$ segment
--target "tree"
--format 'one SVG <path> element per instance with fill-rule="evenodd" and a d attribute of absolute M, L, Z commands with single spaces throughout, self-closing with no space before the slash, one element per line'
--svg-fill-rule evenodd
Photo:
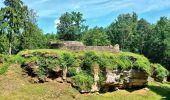
<path fill-rule="evenodd" d="M 20 46 L 20 50 L 29 49 L 34 49 L 47 48 L 47 42 L 46 38 L 41 29 L 38 29 L 40 28 L 36 25 L 31 24 L 29 27 L 31 28 L 26 32 L 22 34 L 20 41 L 21 41 Z"/>
<path fill-rule="evenodd" d="M 169 61 L 170 63 L 170 44 L 169 46 L 170 42 L 170 20 L 166 17 L 161 17 L 159 21 L 157 23 L 153 29 L 153 31 L 150 37 L 150 46 L 149 44 L 150 48 L 149 51 L 147 55 L 151 60 L 153 62 L 155 62 L 160 63 L 164 65 L 170 70 L 170 68 L 167 67 L 170 65 Z"/>
<path fill-rule="evenodd" d="M 21 32 L 21 31 L 23 24 L 22 20 L 24 16 L 23 15 L 22 13 L 23 3 L 21 0 L 5 0 L 4 3 L 6 7 L 2 8 L 1 9 L 1 21 L 0 23 L 2 24 L 1 31 L 3 33 L 5 33 L 8 39 L 9 43 L 9 49 L 8 51 L 10 55 L 12 53 L 12 49 L 15 37 L 19 35 Z"/>
<path fill-rule="evenodd" d="M 116 21 L 114 22 L 108 27 L 107 32 L 109 35 L 110 39 L 113 45 L 114 44 L 119 44 L 122 50 L 133 51 L 135 51 L 136 48 L 134 48 L 134 43 L 133 45 L 134 40 L 135 39 L 133 39 L 136 34 L 137 20 L 138 18 L 136 13 L 132 13 L 134 14 L 125 14 L 119 15 Z"/>
<path fill-rule="evenodd" d="M 81 34 L 87 27 L 83 24 L 85 20 L 83 19 L 83 15 L 79 12 L 73 12 L 69 13 L 67 12 L 63 14 L 59 19 L 60 21 L 57 25 L 57 33 L 59 34 L 59 38 L 63 40 L 79 40 L 81 36 Z"/>
<path fill-rule="evenodd" d="M 83 34 L 82 40 L 84 43 L 85 44 L 91 46 L 106 46 L 110 45 L 110 40 L 108 39 L 108 35 L 106 33 L 103 28 L 95 27 L 94 28 L 89 30 Z"/>
<path fill-rule="evenodd" d="M 9 54 L 19 52 L 20 50 L 27 49 L 32 49 L 43 48 L 47 46 L 46 38 L 45 37 L 41 29 L 38 27 L 37 22 L 37 16 L 35 12 L 31 9 L 31 10 L 20 0 L 6 0 L 4 1 L 5 7 L 0 9 L 0 35 L 6 37 L 6 42 L 10 42 L 8 44 L 4 45 L 3 46 L 4 49 L 7 46 L 9 46 L 9 51 L 8 49 Z M 2 40 L 0 44 L 4 42 Z M 4 50 L 3 48 L 2 50 Z"/>
<path fill-rule="evenodd" d="M 2 53 L 7 54 L 8 52 L 9 42 L 6 36 L 7 35 L 1 34 L 0 37 L 0 53 Z"/>
<path fill-rule="evenodd" d="M 43 48 L 47 47 L 47 41 L 45 35 L 44 35 L 42 30 L 38 27 L 37 22 L 37 16 L 35 12 L 31 9 L 30 11 L 27 7 L 26 5 L 24 8 L 25 9 L 24 12 L 25 10 L 24 14 L 26 14 L 25 17 L 23 31 L 21 36 L 20 37 L 20 50 L 27 49 L 34 49 Z"/>
<path fill-rule="evenodd" d="M 136 33 L 137 33 L 135 37 L 134 38 L 134 43 L 132 43 L 137 45 L 134 45 L 137 50 L 136 52 L 142 54 L 146 54 L 148 50 L 150 47 L 147 45 L 151 43 L 148 42 L 152 42 L 148 40 L 150 40 L 150 36 L 152 31 L 151 32 L 151 27 L 150 23 L 146 21 L 146 20 L 142 18 L 143 19 L 140 19 L 137 23 Z"/>

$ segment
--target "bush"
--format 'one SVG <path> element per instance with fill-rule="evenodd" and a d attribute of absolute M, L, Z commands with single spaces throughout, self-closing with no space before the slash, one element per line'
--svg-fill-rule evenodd
<path fill-rule="evenodd" d="M 74 58 L 74 54 L 73 56 L 70 52 L 66 52 L 62 54 L 62 58 L 60 60 L 60 66 L 63 67 L 65 66 L 70 67 L 74 66 L 75 59 Z"/>
<path fill-rule="evenodd" d="M 76 71 L 76 67 L 69 67 L 68 70 L 68 75 L 71 77 L 77 75 Z"/>
<path fill-rule="evenodd" d="M 154 64 L 153 66 L 155 69 L 156 77 L 159 78 L 165 78 L 169 75 L 169 71 L 166 69 L 164 69 L 166 68 L 159 64 Z"/>
<path fill-rule="evenodd" d="M 75 85 L 75 87 L 76 85 L 81 92 L 81 90 L 90 91 L 91 89 L 91 87 L 94 82 L 93 78 L 89 75 L 86 73 L 82 72 L 78 74 L 77 75 L 72 77 L 73 81 Z"/>
<path fill-rule="evenodd" d="M 3 73 L 7 72 L 8 68 L 10 65 L 11 64 L 6 63 L 1 66 L 0 67 L 1 67 L 0 70 L 0 75 L 5 74 Z"/>

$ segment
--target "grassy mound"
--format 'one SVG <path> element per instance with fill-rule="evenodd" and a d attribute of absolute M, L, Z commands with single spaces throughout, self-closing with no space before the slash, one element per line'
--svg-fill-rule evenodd
<path fill-rule="evenodd" d="M 101 100 L 105 99 L 110 100 L 124 100 L 122 99 L 131 100 L 156 100 L 165 99 L 170 100 L 169 92 L 170 94 L 170 83 L 165 84 L 161 84 L 156 82 L 149 83 L 148 86 L 149 90 L 145 89 L 135 90 L 121 90 L 114 92 L 107 93 L 101 94 L 81 94 L 73 88 L 69 84 L 65 83 L 53 83 L 36 84 L 32 84 L 27 80 L 28 76 L 24 77 L 20 65 L 26 65 L 32 62 L 36 63 L 39 67 L 37 71 L 37 75 L 42 77 L 47 75 L 49 70 L 56 68 L 62 68 L 67 65 L 68 69 L 68 75 L 73 78 L 76 84 L 80 86 L 83 90 L 84 88 L 89 89 L 89 87 L 93 82 L 92 74 L 93 70 L 92 68 L 98 63 L 101 73 L 104 68 L 114 69 L 118 69 L 118 68 L 123 70 L 132 68 L 141 70 L 145 71 L 149 74 L 153 73 L 152 72 L 152 64 L 148 60 L 148 59 L 143 56 L 127 52 L 122 52 L 118 54 L 105 53 L 93 52 L 77 52 L 79 53 L 74 52 L 57 50 L 30 50 L 26 51 L 21 51 L 18 55 L 14 56 L 3 56 L 5 55 L 0 56 L 0 73 L 2 70 L 3 74 L 0 77 L 0 90 L 1 88 L 0 97 L 3 100 L 13 100 L 24 99 L 22 100 L 35 99 L 42 100 L 47 99 L 51 100 L 56 99 L 63 100 L 68 99 L 90 100 L 92 99 L 97 100 Z M 157 65 L 156 67 L 157 77 L 166 77 L 168 74 L 167 70 L 162 67 L 164 66 Z M 81 67 L 80 73 L 76 74 L 76 67 Z M 12 66 L 3 67 L 2 65 L 7 64 L 7 63 Z M 17 62 L 20 64 L 18 66 L 13 64 Z M 102 74 L 100 74 L 100 81 L 102 81 Z M 2 68 L 6 68 L 5 70 Z"/>
<path fill-rule="evenodd" d="M 112 69 L 112 70 L 117 69 L 126 70 L 135 69 L 147 72 L 150 76 L 152 72 L 152 68 L 151 64 L 148 59 L 141 55 L 136 54 L 128 52 L 121 52 L 117 54 L 103 52 L 96 52 L 92 51 L 84 52 L 75 52 L 60 50 L 53 50 L 45 49 L 43 50 L 28 50 L 20 52 L 16 57 L 21 64 L 26 70 L 26 68 L 29 64 L 33 64 L 37 66 L 39 66 L 37 70 L 35 70 L 35 75 L 39 77 L 45 77 L 49 75 L 50 71 L 56 68 L 61 68 L 68 67 L 68 75 L 74 80 L 75 84 L 80 90 L 84 89 L 89 90 L 91 85 L 93 84 L 93 72 L 94 74 L 93 68 L 95 64 L 99 65 L 100 76 L 100 80 L 99 83 L 103 83 L 103 72 L 105 68 Z M 156 70 L 159 77 L 166 77 L 168 74 L 167 70 L 161 70 L 164 69 L 163 66 L 158 66 L 160 67 Z M 77 68 L 79 67 L 81 68 L 80 73 L 76 73 L 76 68 Z"/>

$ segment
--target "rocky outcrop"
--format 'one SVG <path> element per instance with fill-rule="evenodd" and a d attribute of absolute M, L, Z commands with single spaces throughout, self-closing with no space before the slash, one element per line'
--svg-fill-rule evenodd
<path fill-rule="evenodd" d="M 140 87 L 146 86 L 148 82 L 148 78 L 149 76 L 146 72 L 138 70 L 133 69 L 129 70 L 114 70 L 106 69 L 105 74 L 105 81 L 103 85 L 101 87 L 100 91 L 104 92 L 112 90 L 115 90 L 121 88 L 125 88 Z"/>
<path fill-rule="evenodd" d="M 100 92 L 98 91 L 104 92 L 111 91 L 124 88 L 142 87 L 146 86 L 148 82 L 148 79 L 149 75 L 144 71 L 133 69 L 128 70 L 124 70 L 116 69 L 118 70 L 113 70 L 106 68 L 105 67 L 104 76 L 104 80 L 102 84 L 99 84 L 100 79 L 99 76 L 100 71 L 99 66 L 97 63 L 93 63 L 95 64 L 92 64 L 92 72 L 91 72 L 93 76 L 94 82 L 91 86 L 91 90 L 89 91 L 85 90 L 81 90 L 80 89 L 81 93 L 94 92 Z M 67 76 L 67 69 L 66 65 L 64 68 L 57 67 L 49 71 L 49 74 L 45 77 L 36 77 L 36 73 L 35 73 L 39 67 L 39 66 L 32 62 L 27 65 L 27 68 L 29 68 L 29 74 L 33 76 L 33 77 L 31 80 L 31 82 L 35 83 L 48 82 L 54 81 L 62 83 L 65 81 L 71 83 L 74 87 L 74 83 L 71 82 L 73 82 L 70 77 L 69 79 Z M 81 72 L 80 71 L 80 67 L 77 67 L 77 73 Z"/>
<path fill-rule="evenodd" d="M 103 83 L 102 84 L 98 84 L 99 80 L 99 73 L 96 72 L 99 72 L 95 69 L 97 69 L 97 67 L 93 67 L 95 71 L 94 75 L 93 73 L 94 80 L 94 84 L 92 84 L 91 89 L 91 91 L 83 90 L 79 90 L 82 92 L 80 93 L 95 92 L 105 92 L 112 91 L 120 89 L 130 88 L 139 87 L 145 87 L 148 83 L 148 79 L 149 75 L 146 72 L 134 69 L 128 70 L 115 70 L 107 69 L 106 67 L 104 76 L 105 78 L 105 79 Z M 93 65 L 96 66 L 98 65 Z"/>
<path fill-rule="evenodd" d="M 92 86 L 91 92 L 95 92 L 99 91 L 99 88 L 97 83 L 99 80 L 99 69 L 100 71 L 99 66 L 97 63 L 93 63 L 95 64 L 92 64 L 92 68 L 93 70 L 92 71 L 94 80 L 94 84 Z"/>

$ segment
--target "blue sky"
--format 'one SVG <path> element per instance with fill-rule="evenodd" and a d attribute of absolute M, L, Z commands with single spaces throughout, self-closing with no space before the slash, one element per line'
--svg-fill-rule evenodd
<path fill-rule="evenodd" d="M 144 18 L 149 21 L 149 22 L 154 23 L 158 20 L 160 16 L 165 16 L 170 17 L 170 0 L 23 0 L 25 4 L 36 11 L 39 17 L 38 20 L 39 27 L 43 29 L 44 33 L 51 32 L 56 32 L 56 25 L 55 25 L 58 21 L 58 19 L 63 13 L 68 12 L 75 11 L 79 11 L 83 13 L 84 17 L 86 20 L 86 24 L 90 26 L 91 27 L 97 26 L 101 26 L 105 27 L 109 25 L 110 23 L 114 21 L 119 14 L 126 13 L 136 12 L 139 16 L 139 18 L 143 17 Z M 1 7 L 3 5 L 1 4 L 0 4 Z"/>

